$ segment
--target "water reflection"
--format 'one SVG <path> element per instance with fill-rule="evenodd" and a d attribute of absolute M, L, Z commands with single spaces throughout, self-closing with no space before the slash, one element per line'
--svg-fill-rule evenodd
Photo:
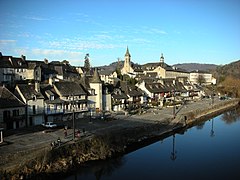
<path fill-rule="evenodd" d="M 95 179 L 99 180 L 106 179 L 112 179 L 116 180 L 121 179 L 198 179 L 240 179 L 239 166 L 240 155 L 239 152 L 240 146 L 239 139 L 240 107 L 230 112 L 225 113 L 208 121 L 201 122 L 193 128 L 185 129 L 172 135 L 169 137 L 160 140 L 161 153 L 159 156 L 159 142 L 145 147 L 125 156 L 101 162 L 96 162 L 88 164 L 86 168 L 79 169 L 77 173 L 66 179 L 80 179 L 89 180 Z M 234 124 L 232 123 L 238 121 L 239 122 Z"/>
<path fill-rule="evenodd" d="M 102 177 L 111 176 L 114 171 L 124 165 L 125 161 L 123 157 L 118 157 L 118 158 L 102 161 L 90 163 L 85 167 L 81 168 L 81 170 L 77 172 L 77 178 L 78 176 L 81 177 L 82 175 L 86 175 L 93 174 L 95 178 L 93 179 L 100 180 Z"/>
<path fill-rule="evenodd" d="M 221 117 L 221 118 L 226 124 L 230 124 L 234 123 L 239 120 L 240 120 L 239 115 L 240 117 L 240 107 L 238 107 L 234 109 L 224 113 Z"/>
<path fill-rule="evenodd" d="M 201 121 L 203 122 L 199 122 L 196 126 L 196 129 L 200 130 L 203 129 L 205 122 L 206 121 Z"/>
<path fill-rule="evenodd" d="M 173 136 L 172 146 L 172 150 L 171 154 L 170 159 L 174 161 L 177 157 L 177 151 L 175 151 L 175 133 Z"/>
<path fill-rule="evenodd" d="M 214 119 L 210 120 L 212 121 L 210 135 L 210 137 L 214 137 L 215 136 L 214 127 Z"/>

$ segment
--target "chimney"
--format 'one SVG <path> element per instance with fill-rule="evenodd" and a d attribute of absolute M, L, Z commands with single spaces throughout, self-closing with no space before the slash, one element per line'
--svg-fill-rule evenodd
<path fill-rule="evenodd" d="M 21 56 L 22 60 L 26 61 L 24 60 L 26 60 L 26 56 L 22 55 Z"/>
<path fill-rule="evenodd" d="M 49 85 L 53 86 L 54 82 L 53 76 L 51 74 L 49 77 Z"/>
<path fill-rule="evenodd" d="M 44 61 L 45 64 L 48 64 L 48 59 L 45 58 Z"/>
<path fill-rule="evenodd" d="M 40 91 L 40 85 L 39 81 L 35 81 L 35 90 L 38 94 Z"/>

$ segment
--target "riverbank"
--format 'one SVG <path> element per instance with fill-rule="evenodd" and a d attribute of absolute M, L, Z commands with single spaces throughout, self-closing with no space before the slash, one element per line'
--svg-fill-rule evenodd
<path fill-rule="evenodd" d="M 60 147 L 56 147 L 51 150 L 51 146 L 44 146 L 36 143 L 34 148 L 17 151 L 17 153 L 11 153 L 10 149 L 11 149 L 10 145 L 0 146 L 2 163 L 0 163 L 1 173 L 2 178 L 7 177 L 11 177 L 14 179 L 18 179 L 22 177 L 41 176 L 49 175 L 61 172 L 66 172 L 73 168 L 78 167 L 89 161 L 102 160 L 130 151 L 133 149 L 172 133 L 175 131 L 185 127 L 190 126 L 197 121 L 214 116 L 232 108 L 239 104 L 239 100 L 235 99 L 222 101 L 216 101 L 212 106 L 210 100 L 192 102 L 178 108 L 176 112 L 176 116 L 173 120 L 172 108 L 166 108 L 159 110 L 152 110 L 146 114 L 130 116 L 118 116 L 116 120 L 109 122 L 93 122 L 93 124 L 84 124 L 89 136 L 82 136 L 81 139 L 74 141 L 65 141 Z M 7 162 L 7 155 L 12 163 Z"/>

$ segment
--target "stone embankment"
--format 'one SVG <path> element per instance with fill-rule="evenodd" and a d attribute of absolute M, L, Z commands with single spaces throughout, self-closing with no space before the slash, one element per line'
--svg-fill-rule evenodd
<path fill-rule="evenodd" d="M 27 160 L 15 165 L 10 168 L 0 170 L 0 179 L 13 179 L 30 178 L 36 176 L 44 177 L 54 175 L 60 172 L 66 172 L 80 166 L 89 161 L 102 160 L 126 153 L 132 150 L 160 139 L 175 133 L 176 130 L 190 126 L 197 121 L 207 119 L 239 105 L 239 99 L 232 99 L 234 100 L 223 101 L 214 105 L 209 105 L 202 108 L 195 108 L 191 110 L 187 110 L 182 113 L 177 113 L 177 114 L 174 120 L 170 116 L 163 121 L 151 121 L 151 123 L 146 123 L 146 121 L 129 126 L 121 126 L 117 128 L 110 128 L 100 131 L 96 131 L 93 135 L 84 137 L 79 140 L 71 141 L 60 146 L 52 149 L 48 147 L 36 152 L 27 152 L 22 156 L 26 156 Z M 141 119 L 141 116 L 135 117 Z M 131 117 L 129 121 L 131 121 Z"/>

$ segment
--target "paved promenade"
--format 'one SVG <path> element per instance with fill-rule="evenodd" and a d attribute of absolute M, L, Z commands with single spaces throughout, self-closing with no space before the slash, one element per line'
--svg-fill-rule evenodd
<path fill-rule="evenodd" d="M 68 129 L 66 138 L 64 134 L 64 129 L 59 129 L 47 130 L 42 127 L 32 127 L 30 128 L 16 130 L 10 135 L 4 138 L 4 143 L 0 144 L 0 156 L 1 160 L 0 165 L 0 170 L 4 166 L 8 165 L 9 167 L 14 164 L 14 160 L 16 157 L 23 156 L 22 158 L 27 158 L 25 157 L 31 158 L 31 153 L 29 153 L 29 157 L 27 153 L 24 152 L 37 152 L 42 149 L 51 148 L 51 142 L 57 142 L 57 139 L 60 138 L 62 143 L 72 142 L 73 133 L 73 129 Z M 102 120 L 98 119 L 92 119 L 91 123 L 88 119 L 79 119 L 75 121 L 75 125 L 76 129 L 80 129 L 80 135 L 83 136 L 83 129 L 85 129 L 85 138 L 90 136 L 93 134 L 98 134 L 115 131 L 116 130 L 123 130 L 127 128 L 142 126 L 145 124 L 154 123 L 161 123 L 165 126 L 173 120 L 173 107 L 165 107 L 162 109 L 149 109 L 145 114 L 128 116 L 122 115 L 115 115 L 115 120 L 107 121 Z M 179 106 L 175 111 L 177 116 L 198 109 L 205 109 L 211 106 L 212 99 L 202 99 L 204 100 L 191 101 L 184 105 Z M 214 104 L 219 104 L 223 102 L 215 98 Z M 72 122 L 66 122 L 70 127 L 72 124 Z"/>

